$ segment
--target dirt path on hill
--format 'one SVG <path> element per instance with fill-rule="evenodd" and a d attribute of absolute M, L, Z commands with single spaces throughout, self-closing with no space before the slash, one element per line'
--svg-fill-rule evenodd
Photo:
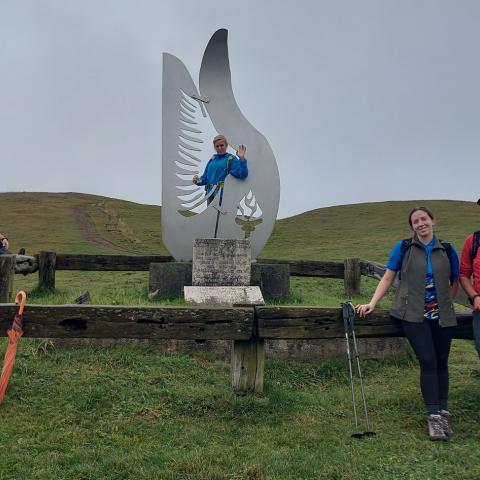
<path fill-rule="evenodd" d="M 75 222 L 77 223 L 83 236 L 88 242 L 97 246 L 103 247 L 118 251 L 127 251 L 103 238 L 96 230 L 95 226 L 86 210 L 89 205 L 87 204 L 81 204 L 73 206 L 73 214 Z"/>

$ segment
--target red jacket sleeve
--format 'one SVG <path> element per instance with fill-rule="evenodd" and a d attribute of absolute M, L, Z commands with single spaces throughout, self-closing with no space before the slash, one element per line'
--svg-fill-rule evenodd
<path fill-rule="evenodd" d="M 466 239 L 462 249 L 460 265 L 460 276 L 465 277 L 470 279 L 473 273 L 473 263 L 471 259 L 471 255 L 473 244 L 473 234 L 471 234 Z"/>

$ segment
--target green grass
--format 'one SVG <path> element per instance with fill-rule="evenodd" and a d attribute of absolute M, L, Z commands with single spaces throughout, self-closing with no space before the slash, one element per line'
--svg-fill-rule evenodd
<path fill-rule="evenodd" d="M 346 362 L 330 359 L 314 362 L 267 360 L 264 395 L 238 397 L 230 390 L 229 365 L 208 353 L 185 356 L 165 356 L 150 348 L 121 345 L 114 347 L 87 346 L 70 348 L 54 347 L 49 340 L 21 339 L 16 365 L 4 403 L 0 407 L 2 426 L 0 430 L 0 479 L 75 479 L 227 479 L 231 480 L 272 479 L 480 479 L 480 463 L 478 459 L 480 382 L 479 363 L 471 342 L 455 340 L 451 356 L 451 409 L 455 416 L 455 436 L 449 443 L 434 443 L 427 440 L 423 408 L 418 385 L 418 365 L 410 351 L 382 361 L 363 361 L 371 419 L 378 436 L 358 441 L 349 437 L 353 430 Z M 160 241 L 161 208 L 88 195 L 15 193 L 0 195 L 1 231 L 11 238 L 13 251 L 24 245 L 30 254 L 43 250 L 78 253 L 167 253 Z M 393 241 L 410 236 L 405 217 L 413 204 L 426 204 L 438 214 L 438 235 L 460 248 L 466 235 L 478 228 L 478 206 L 464 202 L 433 201 L 425 202 L 391 202 L 343 206 L 321 209 L 277 222 L 274 233 L 261 256 L 265 257 L 340 260 L 346 257 L 359 257 L 385 262 Z M 57 291 L 38 292 L 36 275 L 16 276 L 14 287 L 27 289 L 30 303 L 58 304 L 68 303 L 88 289 L 95 304 L 180 304 L 178 299 L 160 302 L 147 299 L 148 272 L 57 272 Z M 291 278 L 292 296 L 281 303 L 337 306 L 344 299 L 343 280 Z M 362 294 L 351 299 L 356 303 L 369 299 L 377 283 L 373 279 L 362 279 Z M 87 235 L 74 212 L 84 212 L 95 235 Z M 388 308 L 389 300 L 385 299 L 379 307 Z"/>
<path fill-rule="evenodd" d="M 377 433 L 377 437 L 360 440 L 349 438 L 353 430 L 347 375 L 344 362 L 333 360 L 311 363 L 267 361 L 265 394 L 261 396 L 236 397 L 230 389 L 228 364 L 203 356 L 160 356 L 151 350 L 120 346 L 113 348 L 88 347 L 56 350 L 46 341 L 24 339 L 21 344 L 14 375 L 2 411 L 2 426 L 0 433 L 0 479 L 276 479 L 381 479 L 480 478 L 480 466 L 476 449 L 480 440 L 478 404 L 480 393 L 480 380 L 476 374 L 478 366 L 471 347 L 467 342 L 456 340 L 452 355 L 452 409 L 455 413 L 455 438 L 448 443 L 433 443 L 426 439 L 425 420 L 419 395 L 417 366 L 408 353 L 388 360 L 364 362 L 371 420 Z"/>
<path fill-rule="evenodd" d="M 91 293 L 91 304 L 108 305 L 158 305 L 162 304 L 185 305 L 183 299 L 177 298 L 152 300 L 148 298 L 148 272 L 79 272 L 57 271 L 56 276 L 56 291 L 37 291 L 38 280 L 36 275 L 15 275 L 15 291 L 22 289 L 27 292 L 28 303 L 45 304 L 68 304 L 87 290 Z M 291 287 L 291 293 L 290 297 L 272 303 L 302 305 L 337 306 L 346 299 L 344 292 L 344 284 L 342 279 L 307 278 L 303 277 L 292 277 L 290 281 Z M 378 282 L 374 279 L 362 278 L 361 282 L 362 294 L 354 296 L 350 299 L 356 303 L 367 301 L 373 293 Z M 388 308 L 390 296 L 385 298 L 379 303 L 379 308 Z"/>

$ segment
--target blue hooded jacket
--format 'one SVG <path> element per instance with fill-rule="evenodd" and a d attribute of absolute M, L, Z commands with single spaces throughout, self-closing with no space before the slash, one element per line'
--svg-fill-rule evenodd
<path fill-rule="evenodd" d="M 248 171 L 247 160 L 241 160 L 234 155 L 228 152 L 223 155 L 214 154 L 207 164 L 204 172 L 197 185 L 204 185 L 207 194 L 216 184 L 224 181 L 227 175 L 230 174 L 237 178 L 246 178 L 248 175 Z M 227 171 L 228 157 L 232 157 L 228 166 L 228 173 Z"/>

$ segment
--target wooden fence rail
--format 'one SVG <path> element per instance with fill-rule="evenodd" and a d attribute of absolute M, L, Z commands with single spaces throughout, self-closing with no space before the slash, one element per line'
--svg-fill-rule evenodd
<path fill-rule="evenodd" d="M 56 254 L 56 270 L 63 270 L 103 271 L 148 271 L 150 263 L 161 263 L 174 261 L 173 257 L 161 255 L 105 255 L 71 254 Z M 39 252 L 41 257 L 44 252 Z"/>
<path fill-rule="evenodd" d="M 255 308 L 255 322 L 257 330 L 257 336 L 264 339 L 325 339 L 344 338 L 345 334 L 341 309 L 321 307 L 263 306 Z M 399 323 L 392 320 L 387 310 L 377 310 L 366 318 L 355 318 L 355 334 L 360 338 L 405 337 Z M 457 314 L 458 325 L 454 330 L 454 338 L 461 339 L 473 339 L 472 314 Z"/>
<path fill-rule="evenodd" d="M 41 252 L 33 257 L 18 255 L 0 255 L 0 302 L 7 302 L 11 300 L 13 277 L 15 273 L 29 274 L 38 271 L 39 277 L 39 288 L 44 289 L 55 288 L 55 271 L 60 270 L 95 271 L 148 271 L 151 263 L 157 263 L 174 262 L 173 257 L 162 255 L 108 255 L 86 254 L 58 254 L 54 252 Z M 378 262 L 353 258 L 347 259 L 343 262 L 287 259 L 264 259 L 260 258 L 256 261 L 260 264 L 288 264 L 291 276 L 335 278 L 343 278 L 346 296 L 360 293 L 360 287 L 361 275 L 379 280 L 384 274 L 386 266 Z M 460 287 L 455 302 L 469 307 L 468 298 Z"/>
<path fill-rule="evenodd" d="M 344 262 L 324 261 L 305 260 L 285 259 L 268 259 L 258 258 L 257 262 L 261 264 L 288 264 L 290 269 L 290 275 L 293 276 L 317 277 L 334 278 L 343 278 L 345 269 Z"/>
<path fill-rule="evenodd" d="M 132 338 L 209 340 L 213 339 L 234 340 L 247 340 L 251 338 L 254 327 L 254 308 L 160 307 L 144 307 L 97 305 L 32 305 L 26 306 L 24 317 L 24 336 L 43 338 Z M 0 304 L 0 331 L 6 331 L 18 307 L 13 304 Z"/>
<path fill-rule="evenodd" d="M 24 336 L 44 338 L 118 338 L 207 340 L 212 339 L 233 340 L 231 371 L 232 387 L 237 391 L 263 391 L 264 359 L 264 339 L 322 339 L 343 338 L 345 334 L 340 308 L 306 307 L 244 307 L 240 308 L 172 307 L 143 307 L 88 305 L 62 305 L 58 306 L 28 305 L 24 313 Z M 376 311 L 366 319 L 356 319 L 356 333 L 358 337 L 387 337 L 404 336 L 400 326 L 391 319 L 387 311 Z M 458 325 L 453 333 L 455 338 L 472 339 L 472 315 L 457 315 Z M 14 304 L 0 304 L 0 331 L 4 332 L 10 327 L 18 306 Z"/>
<path fill-rule="evenodd" d="M 39 289 L 55 288 L 55 274 L 56 270 L 99 271 L 148 271 L 151 263 L 157 263 L 174 262 L 173 257 L 164 255 L 113 255 L 81 254 L 61 254 L 43 251 L 33 257 L 16 255 L 0 255 L 0 302 L 8 302 L 11 298 L 11 285 L 13 281 L 12 274 L 17 273 L 27 274 L 38 271 L 39 277 Z M 259 258 L 256 263 L 263 264 L 288 264 L 291 276 L 334 278 L 343 278 L 346 296 L 360 293 L 360 287 L 361 275 L 379 280 L 384 274 L 386 266 L 378 262 L 353 258 L 347 259 L 343 262 L 285 259 L 271 259 Z M 468 300 L 463 290 L 459 289 L 456 302 L 465 306 L 469 306 Z M 12 272 L 12 261 L 14 268 Z"/>
<path fill-rule="evenodd" d="M 39 289 L 50 289 L 55 288 L 55 271 L 60 270 L 95 271 L 148 271 L 151 263 L 157 263 L 174 262 L 173 257 L 161 255 L 123 255 L 91 254 L 64 254 L 43 251 L 34 257 L 27 271 L 27 267 L 17 268 L 17 273 L 32 273 L 37 267 L 39 274 Z M 358 292 L 360 287 L 360 259 L 348 259 L 344 262 L 283 259 L 266 259 L 258 258 L 257 264 L 288 264 L 291 276 L 335 278 L 344 278 L 347 294 Z"/>

